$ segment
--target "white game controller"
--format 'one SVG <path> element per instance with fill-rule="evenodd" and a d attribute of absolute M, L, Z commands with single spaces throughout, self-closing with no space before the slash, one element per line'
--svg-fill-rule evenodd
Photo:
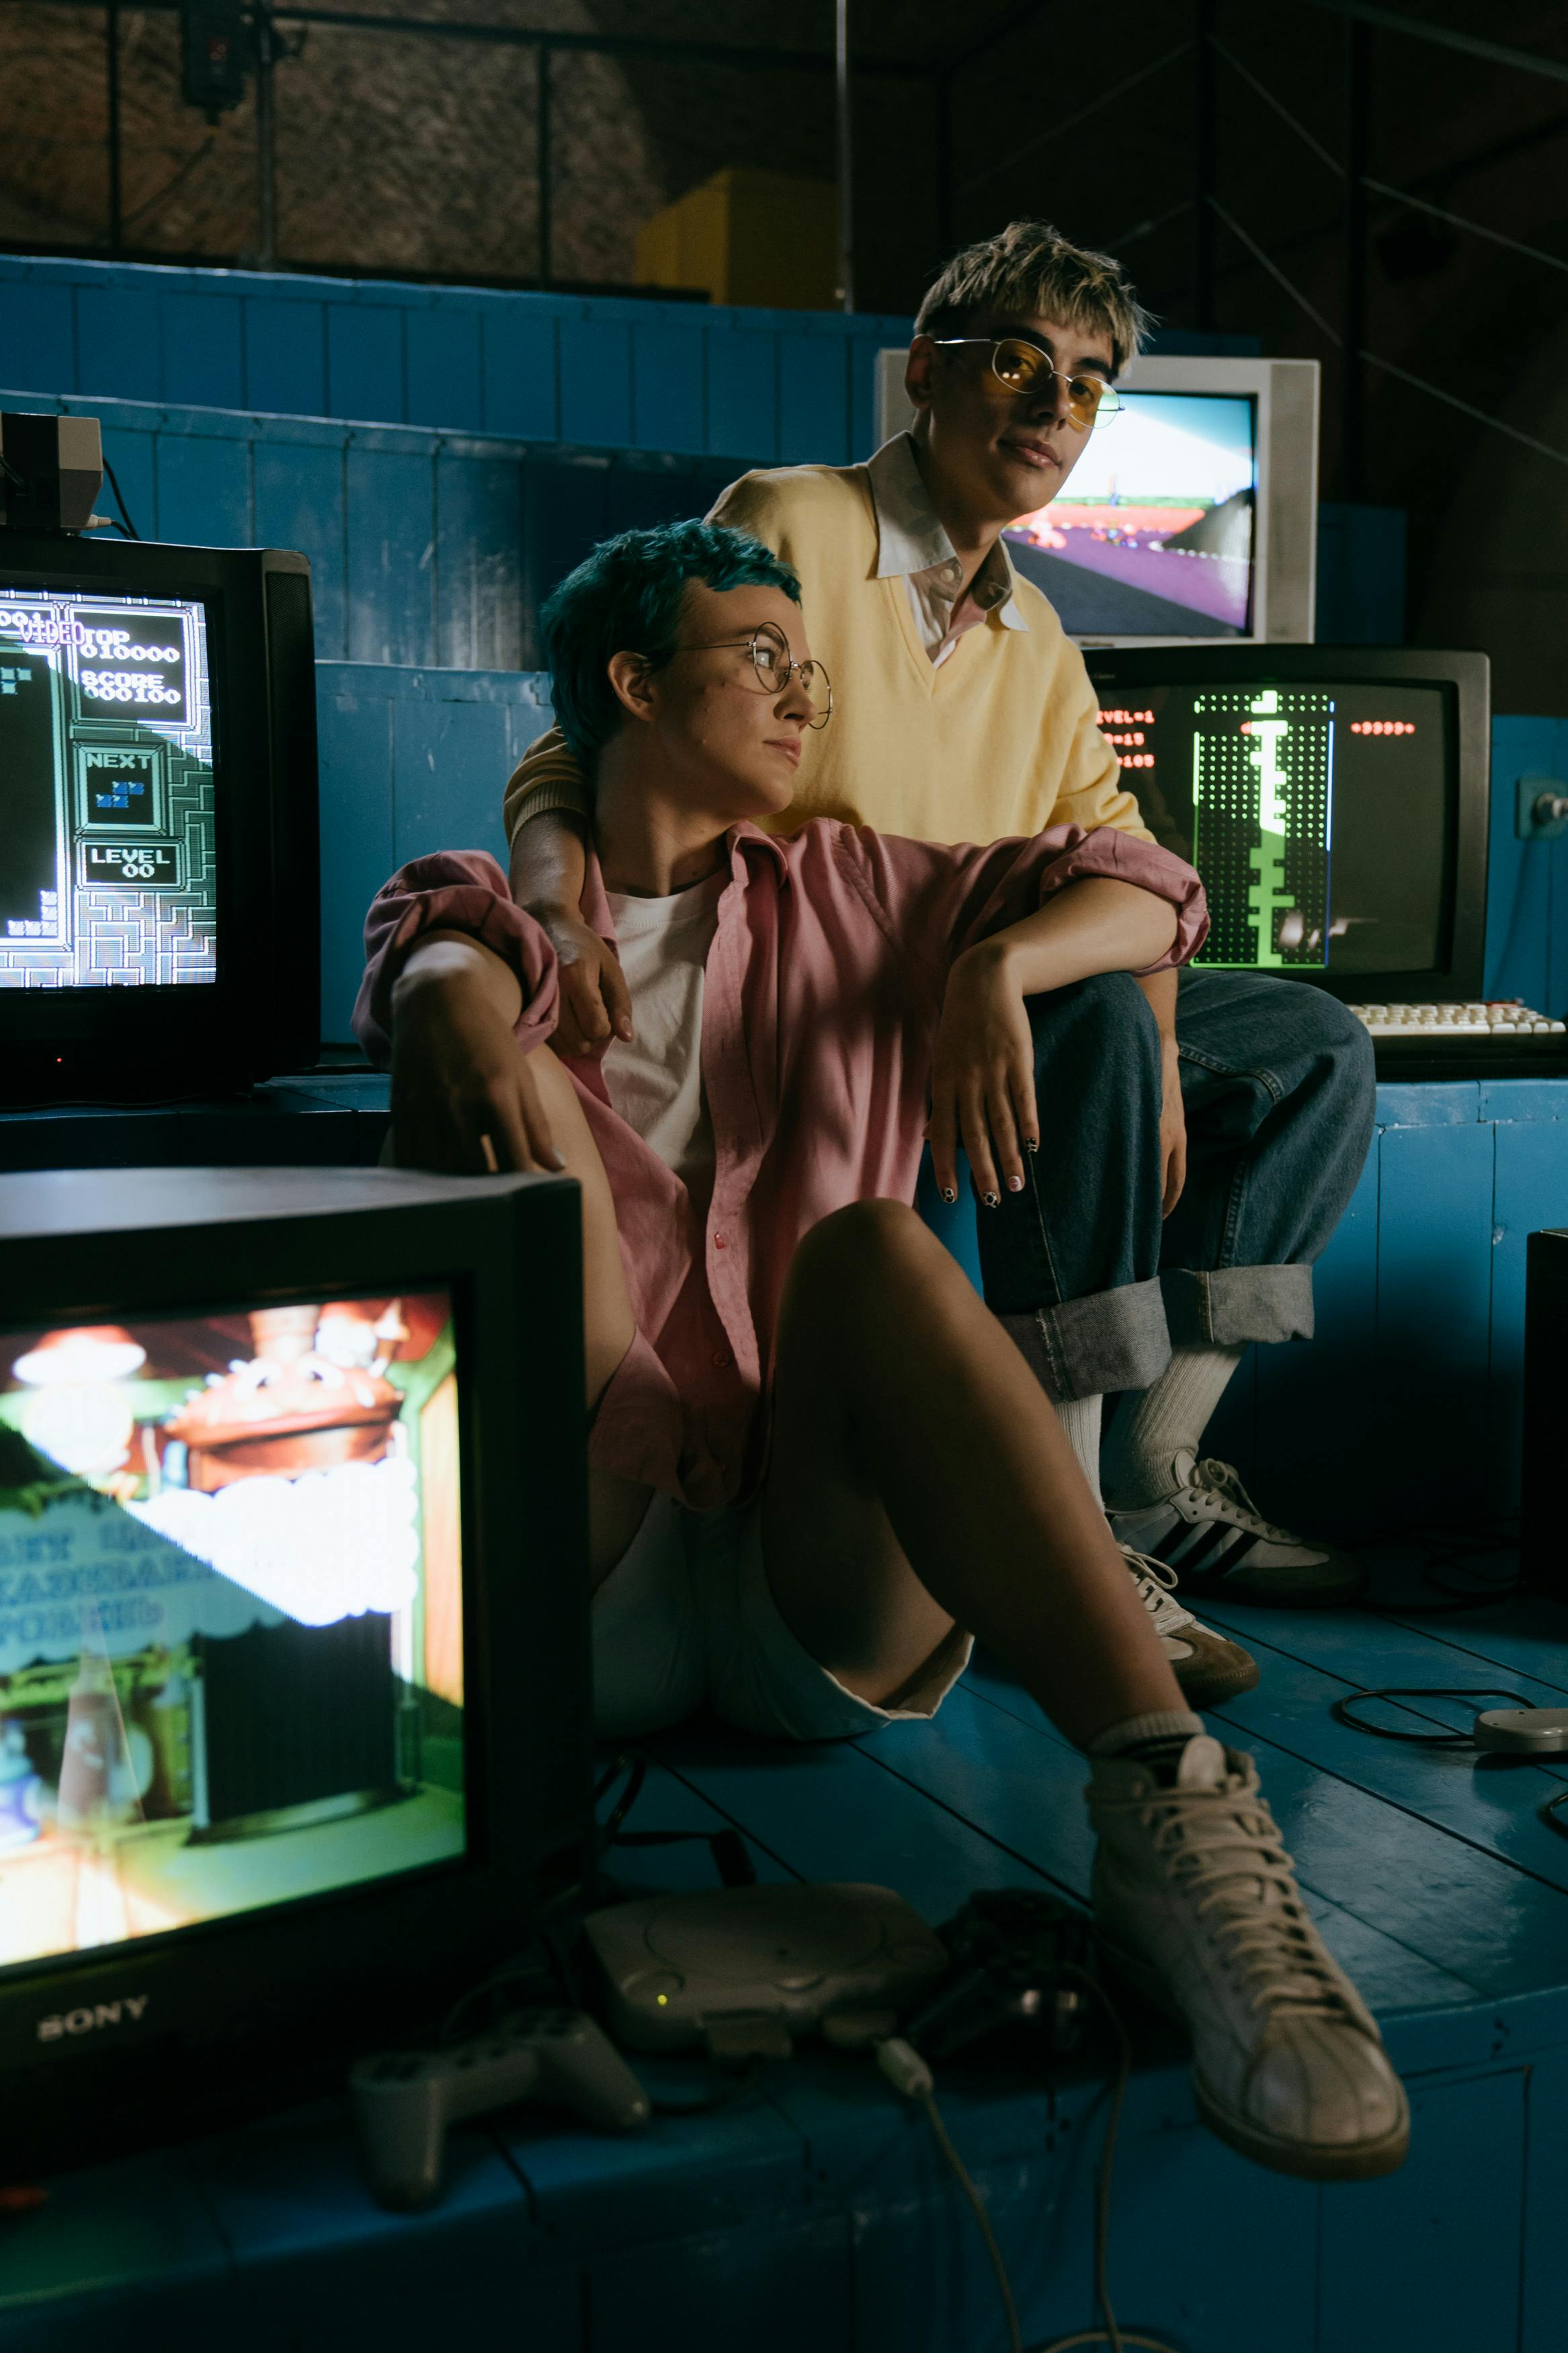
<path fill-rule="evenodd" d="M 584 2012 L 554 2010 L 516 2012 L 495 2031 L 449 2049 L 383 2053 L 360 2061 L 351 2072 L 350 2085 L 363 2159 L 373 2191 L 380 2203 L 401 2211 L 429 2204 L 440 2194 L 447 2129 L 452 2123 L 492 2111 L 531 2095 L 571 2109 L 601 2130 L 627 2131 L 647 2125 L 651 2110 L 647 2094 L 596 2023 Z"/>

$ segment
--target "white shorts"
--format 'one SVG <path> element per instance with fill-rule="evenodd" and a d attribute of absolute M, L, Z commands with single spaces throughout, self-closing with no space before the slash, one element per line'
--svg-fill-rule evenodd
<path fill-rule="evenodd" d="M 595 1732 L 605 1738 L 640 1736 L 675 1725 L 706 1705 L 728 1724 L 759 1736 L 796 1741 L 858 1737 L 889 1722 L 931 1716 L 969 1663 L 973 1638 L 955 1627 L 896 1707 L 879 1707 L 851 1693 L 809 1654 L 785 1623 L 772 1596 L 763 1558 L 760 1503 L 697 1514 L 657 1493 L 631 1546 L 594 1595 L 592 1619 Z"/>

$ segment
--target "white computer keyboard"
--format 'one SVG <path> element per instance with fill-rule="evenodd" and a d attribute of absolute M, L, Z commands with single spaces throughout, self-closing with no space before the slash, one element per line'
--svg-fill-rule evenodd
<path fill-rule="evenodd" d="M 1440 1039 L 1458 1035 L 1472 1039 L 1483 1037 L 1506 1042 L 1529 1035 L 1565 1033 L 1568 1024 L 1550 1018 L 1515 1001 L 1457 1003 L 1405 1003 L 1352 1005 L 1346 1008 L 1362 1019 L 1373 1037 Z"/>

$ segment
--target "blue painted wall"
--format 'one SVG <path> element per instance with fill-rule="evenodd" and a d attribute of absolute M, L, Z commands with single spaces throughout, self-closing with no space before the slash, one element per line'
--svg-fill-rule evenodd
<path fill-rule="evenodd" d="M 1568 834 L 1551 840 L 1519 840 L 1514 833 L 1518 779 L 1530 776 L 1558 779 L 1558 790 L 1568 790 L 1568 720 L 1502 715 L 1493 722 L 1491 797 L 1487 923 L 1487 994 L 1495 997 L 1515 997 L 1559 1018 L 1568 1005 Z"/>
<path fill-rule="evenodd" d="M 401 284 L 0 256 L 0 383 L 17 391 L 447 428 L 543 442 L 745 458 L 752 463 L 853 462 L 874 446 L 874 352 L 910 336 L 909 319 L 420 287 Z"/>

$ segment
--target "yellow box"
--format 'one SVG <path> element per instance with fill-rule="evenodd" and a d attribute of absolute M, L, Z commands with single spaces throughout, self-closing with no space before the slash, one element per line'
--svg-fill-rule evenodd
<path fill-rule="evenodd" d="M 840 308 L 837 277 L 837 193 L 834 185 L 765 171 L 725 168 L 677 200 L 643 226 L 637 237 L 636 283 L 705 290 L 716 303 L 823 310 Z"/>

